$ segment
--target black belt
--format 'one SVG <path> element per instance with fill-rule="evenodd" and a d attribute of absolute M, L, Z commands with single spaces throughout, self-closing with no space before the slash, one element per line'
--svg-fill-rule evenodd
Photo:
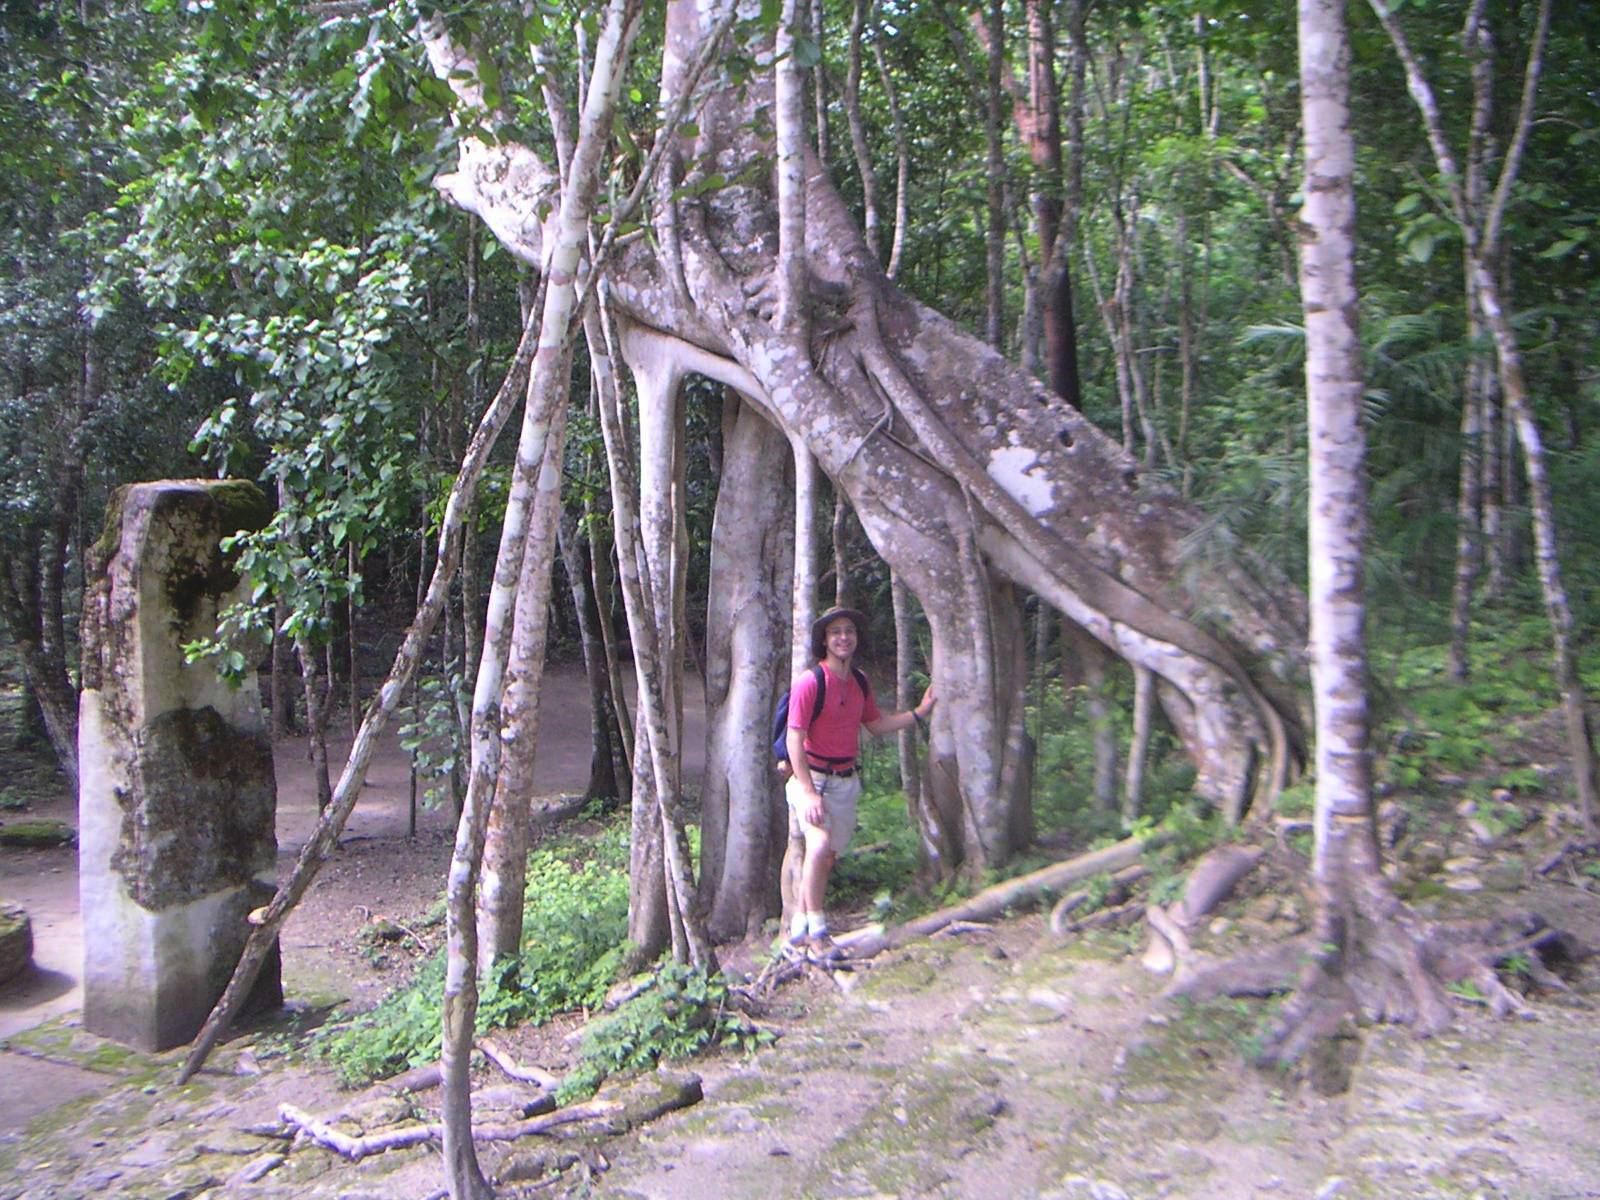
<path fill-rule="evenodd" d="M 832 768 L 813 764 L 808 761 L 808 766 L 811 772 L 841 778 L 846 778 L 854 775 L 857 767 L 853 764 L 840 768 Z"/>

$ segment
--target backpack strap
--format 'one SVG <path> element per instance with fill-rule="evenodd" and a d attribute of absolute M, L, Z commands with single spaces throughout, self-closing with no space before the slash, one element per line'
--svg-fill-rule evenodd
<path fill-rule="evenodd" d="M 827 672 L 823 664 L 818 663 L 810 670 L 816 681 L 816 694 L 810 719 L 814 722 L 822 713 L 824 708 L 827 682 Z"/>

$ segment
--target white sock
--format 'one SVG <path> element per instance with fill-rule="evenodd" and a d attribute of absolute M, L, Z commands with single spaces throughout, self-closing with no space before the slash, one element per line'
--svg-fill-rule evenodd
<path fill-rule="evenodd" d="M 825 914 L 817 912 L 806 914 L 807 925 L 810 936 L 817 937 L 827 935 L 829 931 Z"/>
<path fill-rule="evenodd" d="M 807 936 L 809 926 L 807 914 L 801 911 L 797 911 L 791 921 L 789 936 L 791 941 L 797 941 Z"/>

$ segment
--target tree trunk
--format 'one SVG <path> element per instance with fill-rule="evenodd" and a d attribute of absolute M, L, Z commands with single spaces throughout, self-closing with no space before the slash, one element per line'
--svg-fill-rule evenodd
<path fill-rule="evenodd" d="M 444 1157 L 453 1200 L 491 1195 L 478 1165 L 471 1132 L 470 1058 L 478 998 L 475 975 L 478 949 L 472 898 L 479 876 L 486 825 L 500 763 L 502 724 L 502 684 L 527 533 L 548 446 L 560 440 L 549 426 L 566 403 L 569 380 L 567 352 L 580 315 L 576 280 L 599 180 L 599 168 L 622 83 L 629 46 L 638 27 L 638 10 L 630 0 L 613 0 L 606 8 L 571 169 L 562 185 L 559 209 L 550 219 L 546 267 L 548 285 L 487 612 L 472 705 L 472 767 L 453 852 L 446 898 L 446 971 L 442 1005 Z M 449 41 L 441 23 L 430 18 L 421 25 L 433 67 L 471 104 L 483 104 L 475 70 L 462 71 L 469 63 Z M 464 168 L 483 145 L 468 135 L 460 146 Z M 544 548 L 548 558 L 553 549 L 553 535 Z"/>
<path fill-rule="evenodd" d="M 898 711 L 914 707 L 918 698 L 913 693 L 911 674 L 915 654 L 910 595 L 898 578 L 891 572 L 891 601 L 895 632 L 895 704 Z M 914 725 L 897 735 L 897 748 L 902 790 L 906 797 L 914 829 L 923 827 L 917 816 L 917 806 L 921 793 L 917 730 Z"/>
<path fill-rule="evenodd" d="M 849 514 L 848 501 L 835 490 L 833 498 L 833 512 L 831 524 L 831 542 L 834 582 L 834 594 L 833 603 L 835 607 L 845 607 L 851 604 L 850 574 L 848 555 L 848 528 Z"/>
<path fill-rule="evenodd" d="M 867 20 L 869 0 L 853 0 L 852 12 L 847 51 L 847 71 L 844 92 L 844 99 L 853 153 L 863 193 L 863 233 L 868 247 L 874 258 L 881 258 L 880 216 L 877 200 L 877 183 L 860 109 L 860 87 L 862 68 L 862 36 Z M 815 0 L 819 7 L 822 0 Z"/>
<path fill-rule="evenodd" d="M 1060 623 L 1063 658 L 1073 664 L 1074 670 L 1063 670 L 1063 684 L 1069 690 L 1081 683 L 1085 692 L 1085 703 L 1093 750 L 1092 796 L 1095 807 L 1103 813 L 1114 813 L 1117 803 L 1118 757 L 1117 736 L 1111 700 L 1110 666 L 1114 660 L 1108 650 L 1075 623 L 1063 617 Z"/>
<path fill-rule="evenodd" d="M 772 485 L 783 476 L 791 457 L 786 438 L 752 407 L 730 398 L 738 413 L 725 447 L 712 535 L 707 631 L 707 772 L 701 792 L 701 901 L 709 934 L 719 942 L 757 933 L 764 919 L 777 914 L 780 863 L 787 843 L 787 822 L 768 743 L 775 694 L 788 683 L 786 565 L 792 552 L 792 511 L 783 490 Z"/>
<path fill-rule="evenodd" d="M 985 116 L 987 190 L 986 195 L 986 342 L 997 351 L 1004 345 L 1004 204 L 1005 170 L 1003 147 L 1002 75 L 1004 44 L 1004 0 L 989 0 L 987 12 L 987 36 Z"/>
<path fill-rule="evenodd" d="M 881 37 L 874 39 L 873 51 L 881 85 L 889 108 L 897 162 L 894 232 L 886 272 L 887 277 L 893 281 L 898 275 L 903 256 L 909 202 L 910 151 L 898 94 L 884 58 L 883 41 Z"/>
<path fill-rule="evenodd" d="M 1541 0 L 1526 67 L 1516 128 L 1491 199 L 1480 212 L 1459 177 L 1434 94 L 1393 13 L 1383 0 L 1370 0 L 1405 69 L 1408 88 L 1420 112 L 1440 175 L 1445 179 L 1455 218 L 1462 230 L 1478 307 L 1494 342 L 1500 387 L 1508 422 L 1514 428 L 1523 453 L 1535 539 L 1538 575 L 1551 628 L 1553 668 L 1562 703 L 1575 786 L 1587 836 L 1595 836 L 1595 811 L 1600 802 L 1586 700 L 1572 648 L 1573 620 L 1563 581 L 1553 504 L 1540 433 L 1528 399 L 1521 352 L 1495 271 L 1502 219 L 1532 127 L 1534 103 L 1551 13 L 1550 0 Z M 1473 9 L 1468 32 L 1483 18 L 1482 6 Z"/>
<path fill-rule="evenodd" d="M 1071 405 L 1080 404 L 1076 333 L 1070 272 L 1071 245 L 1063 246 L 1058 268 L 1052 269 L 1057 239 L 1063 235 L 1063 174 L 1059 85 L 1055 71 L 1056 45 L 1051 6 L 1043 0 L 1027 0 L 1029 120 L 1025 129 L 1019 116 L 1019 131 L 1024 133 L 1038 177 L 1033 198 L 1035 222 L 1042 261 L 1040 283 L 1045 360 L 1052 389 Z M 1076 211 L 1069 223 L 1070 235 L 1076 237 Z"/>
<path fill-rule="evenodd" d="M 1153 672 L 1144 667 L 1135 667 L 1134 672 L 1134 688 L 1132 730 L 1122 798 L 1122 813 L 1124 825 L 1129 828 L 1142 812 L 1145 774 L 1148 762 L 1155 704 L 1155 686 Z"/>
<path fill-rule="evenodd" d="M 274 601 L 274 631 L 271 654 L 270 700 L 272 712 L 272 736 L 274 741 L 285 740 L 293 735 L 294 719 L 290 672 L 290 641 L 280 632 L 288 617 L 288 607 L 280 597 Z"/>
<path fill-rule="evenodd" d="M 551 602 L 551 577 L 561 510 L 562 464 L 565 446 L 566 404 L 561 402 L 551 414 L 515 592 L 513 623 L 500 717 L 503 748 L 487 823 L 476 911 L 479 979 L 488 980 L 504 957 L 520 954 L 531 804 L 538 745 L 541 687 L 544 673 Z M 563 374 L 570 374 L 570 360 L 559 365 Z"/>
<path fill-rule="evenodd" d="M 810 453 L 848 499 L 874 547 L 921 600 L 933 634 L 933 677 L 940 691 L 928 785 L 949 790 L 976 842 L 962 847 L 971 870 L 1000 864 L 1012 851 L 1014 798 L 1001 785 L 1023 776 L 1008 760 L 1010 704 L 1000 693 L 1008 642 L 994 630 L 992 576 L 1002 576 L 1046 599 L 1118 654 L 1149 667 L 1190 705 L 1193 718 L 1178 726 L 1198 767 L 1197 791 L 1236 817 L 1254 791 L 1270 793 L 1287 779 L 1299 752 L 1299 715 L 1286 683 L 1297 671 L 1303 616 L 1293 589 L 1256 562 L 1180 573 L 1181 544 L 1201 518 L 1072 410 L 983 345 L 889 285 L 832 185 L 819 169 L 806 172 L 803 276 L 794 277 L 786 192 L 772 180 L 694 191 L 716 161 L 771 161 L 772 147 L 749 116 L 773 94 L 760 76 L 746 90 L 714 89 L 697 121 L 694 150 L 656 217 L 657 239 L 630 241 L 607 271 L 608 297 L 625 338 L 650 341 L 652 356 L 736 388 Z M 519 256 L 537 255 L 524 232 L 536 201 L 514 189 L 462 179 L 458 189 Z M 679 0 L 668 9 L 668 94 L 711 18 Z M 814 343 L 793 333 L 793 295 L 816 279 L 812 316 L 829 334 Z M 1212 626 L 1204 630 L 1186 618 L 1202 594 Z M 797 524 L 797 560 L 808 551 L 806 532 Z M 532 155 L 516 144 L 501 144 L 504 155 Z"/>
<path fill-rule="evenodd" d="M 569 510 L 563 510 L 558 525 L 558 544 L 575 611 L 590 700 L 591 724 L 591 763 L 585 798 L 612 801 L 620 799 L 627 768 L 618 738 L 616 712 L 612 701 L 606 653 L 600 630 L 600 614 L 592 586 L 591 545 Z"/>
<path fill-rule="evenodd" d="M 1305 324 L 1310 493 L 1308 515 L 1312 671 L 1315 702 L 1316 789 L 1314 877 L 1329 904 L 1347 898 L 1355 878 L 1376 874 L 1376 843 L 1372 821 L 1365 640 L 1364 560 L 1366 527 L 1365 436 L 1360 417 L 1363 380 L 1355 270 L 1355 146 L 1350 127 L 1349 90 L 1350 51 L 1345 27 L 1344 0 L 1299 0 L 1303 130 L 1305 134 L 1305 203 L 1301 213 L 1302 245 L 1301 288 Z"/>

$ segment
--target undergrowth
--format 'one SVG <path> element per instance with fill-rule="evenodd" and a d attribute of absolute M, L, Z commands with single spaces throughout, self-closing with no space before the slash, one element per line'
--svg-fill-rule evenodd
<path fill-rule="evenodd" d="M 481 991 L 476 1023 L 479 1032 L 526 1022 L 541 1023 L 562 1012 L 599 1005 L 617 973 L 626 951 L 628 889 L 626 827 L 619 824 L 590 839 L 558 838 L 529 856 L 521 953 L 515 960 L 507 960 Z M 313 1038 L 312 1050 L 334 1062 L 346 1084 L 357 1084 L 434 1061 L 439 1053 L 445 964 L 442 950 L 423 967 L 411 984 L 388 995 L 376 1008 L 347 1022 L 326 1027 Z"/>
<path fill-rule="evenodd" d="M 775 1035 L 750 1023 L 735 1005 L 726 978 L 672 962 L 661 967 L 646 987 L 611 1014 L 589 1024 L 582 1039 L 579 1064 L 565 1077 L 556 1094 L 559 1104 L 587 1098 L 611 1074 L 651 1069 L 659 1062 L 688 1058 L 716 1045 L 734 1046 L 747 1052 L 775 1041 Z"/>

